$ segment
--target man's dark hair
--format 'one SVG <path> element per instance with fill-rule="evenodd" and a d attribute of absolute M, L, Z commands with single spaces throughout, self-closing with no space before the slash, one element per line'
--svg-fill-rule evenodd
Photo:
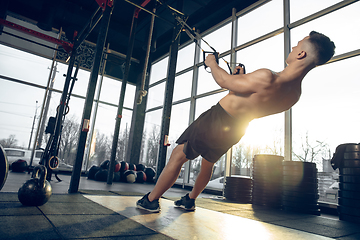
<path fill-rule="evenodd" d="M 315 31 L 311 31 L 309 35 L 310 36 L 309 40 L 312 45 L 313 45 L 317 52 L 317 58 L 316 65 L 321 65 L 325 63 L 331 59 L 334 54 L 335 46 L 335 45 L 330 39 L 330 38 L 321 33 L 319 33 Z"/>

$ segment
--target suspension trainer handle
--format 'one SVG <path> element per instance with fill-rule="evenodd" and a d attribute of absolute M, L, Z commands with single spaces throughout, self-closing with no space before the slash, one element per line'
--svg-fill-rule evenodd
<path fill-rule="evenodd" d="M 238 66 L 241 66 L 239 67 L 243 68 L 244 72 L 244 74 L 246 74 L 245 65 L 241 63 L 239 63 Z M 240 71 L 238 68 L 237 71 L 234 75 L 236 75 L 240 73 Z"/>
<path fill-rule="evenodd" d="M 214 51 L 215 52 L 203 51 L 204 66 L 206 70 L 207 66 L 208 67 L 205 63 L 206 55 L 208 53 L 213 54 L 215 57 L 217 64 L 219 64 L 219 56 L 218 52 Z"/>

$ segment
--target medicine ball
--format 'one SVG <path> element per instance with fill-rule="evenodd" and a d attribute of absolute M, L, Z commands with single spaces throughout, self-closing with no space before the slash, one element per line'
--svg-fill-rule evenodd
<path fill-rule="evenodd" d="M 110 160 L 106 160 L 102 162 L 100 166 L 102 169 L 108 169 L 110 164 Z"/>
<path fill-rule="evenodd" d="M 95 175 L 95 180 L 97 181 L 101 181 L 105 182 L 107 181 L 108 171 L 107 169 L 100 169 Z"/>
<path fill-rule="evenodd" d="M 121 161 L 120 164 L 120 170 L 118 171 L 122 172 L 126 172 L 124 171 L 129 170 L 129 164 L 127 162 L 123 161 Z"/>
<path fill-rule="evenodd" d="M 136 180 L 136 173 L 132 170 L 128 170 L 124 172 L 124 176 L 125 182 L 130 183 L 134 183 Z"/>
<path fill-rule="evenodd" d="M 114 172 L 114 182 L 120 182 L 121 174 L 120 172 Z"/>
<path fill-rule="evenodd" d="M 88 179 L 96 180 L 95 179 L 95 175 L 101 168 L 97 166 L 94 165 L 89 169 L 88 174 Z"/>
<path fill-rule="evenodd" d="M 155 174 L 155 170 L 153 168 L 149 167 L 147 167 L 144 172 L 145 172 L 147 178 L 147 182 L 154 182 Z"/>
<path fill-rule="evenodd" d="M 119 162 L 117 161 L 115 161 L 115 167 L 114 172 L 119 172 L 119 171 L 121 167 Z"/>
<path fill-rule="evenodd" d="M 142 183 L 146 182 L 147 177 L 146 176 L 145 172 L 141 171 L 139 171 L 135 174 L 137 174 L 136 178 L 136 182 L 138 183 Z"/>
<path fill-rule="evenodd" d="M 145 170 L 145 166 L 142 164 L 136 164 L 136 170 L 139 171 L 144 171 Z"/>
<path fill-rule="evenodd" d="M 23 172 L 27 170 L 28 166 L 27 162 L 24 160 L 19 159 L 19 160 L 16 161 L 12 163 L 11 168 L 13 172 Z"/>
<path fill-rule="evenodd" d="M 137 169 L 135 164 L 129 163 L 129 170 L 137 171 Z"/>

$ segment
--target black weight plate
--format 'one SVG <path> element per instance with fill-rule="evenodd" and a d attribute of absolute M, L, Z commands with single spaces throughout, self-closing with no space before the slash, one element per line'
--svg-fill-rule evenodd
<path fill-rule="evenodd" d="M 360 160 L 343 160 L 343 167 L 348 168 L 359 168 L 360 166 Z"/>
<path fill-rule="evenodd" d="M 339 213 L 346 214 L 348 215 L 360 217 L 360 208 L 349 207 L 343 206 L 338 206 L 338 209 Z"/>
<path fill-rule="evenodd" d="M 271 174 L 256 174 L 256 172 L 253 176 L 253 180 L 257 180 L 272 181 L 281 181 L 283 179 L 283 175 L 282 172 L 278 174 L 269 175 Z"/>
<path fill-rule="evenodd" d="M 277 187 L 282 185 L 282 181 L 268 181 L 260 179 L 255 179 L 253 183 L 253 187 L 255 185 L 262 186 Z"/>
<path fill-rule="evenodd" d="M 348 175 L 341 175 L 343 176 L 339 176 L 339 182 L 352 183 L 359 183 L 360 185 L 360 176 Z"/>
<path fill-rule="evenodd" d="M 341 190 L 345 190 L 350 191 L 360 192 L 360 184 L 350 183 L 341 183 L 340 181 L 339 185 L 339 189 Z"/>
<path fill-rule="evenodd" d="M 306 209 L 310 210 L 311 209 L 315 209 L 319 208 L 317 201 L 312 202 L 310 203 L 300 202 L 284 201 L 283 199 L 282 204 L 283 206 L 296 208 L 301 209 Z"/>
<path fill-rule="evenodd" d="M 301 182 L 299 183 L 295 182 L 283 181 L 283 186 L 295 187 L 302 188 L 318 188 L 318 184 L 316 181 L 315 183 L 311 182 Z"/>
<path fill-rule="evenodd" d="M 295 161 L 285 161 L 281 164 L 283 164 L 283 166 L 293 166 L 305 168 L 316 168 L 316 164 L 314 163 L 307 162 Z"/>
<path fill-rule="evenodd" d="M 255 154 L 253 160 L 256 161 L 280 161 L 280 162 L 284 160 L 284 157 L 282 156 L 266 154 L 257 154 L 256 156 Z"/>
<path fill-rule="evenodd" d="M 299 178 L 302 177 L 309 178 L 307 177 L 313 178 L 317 178 L 317 171 L 305 172 L 301 171 L 285 170 L 283 172 L 283 176 L 298 176 Z"/>
<path fill-rule="evenodd" d="M 252 191 L 251 190 L 249 191 L 236 191 L 225 189 L 224 190 L 224 194 L 230 194 L 245 195 L 252 195 Z"/>
<path fill-rule="evenodd" d="M 266 199 L 270 201 L 281 201 L 281 194 L 271 194 L 259 192 L 253 192 L 252 194 L 253 198 L 260 199 Z"/>
<path fill-rule="evenodd" d="M 338 199 L 338 203 L 340 206 L 344 206 L 356 208 L 360 208 L 360 203 L 359 205 L 360 201 L 357 199 L 352 199 L 339 197 Z"/>
<path fill-rule="evenodd" d="M 319 197 L 319 195 L 313 195 L 312 197 L 304 196 L 292 196 L 282 195 L 282 200 L 285 201 L 293 202 L 297 202 L 312 203 L 317 202 L 317 201 Z"/>
<path fill-rule="evenodd" d="M 314 194 L 318 193 L 318 188 L 313 186 L 309 186 L 308 188 L 307 186 L 301 187 L 303 186 L 297 187 L 285 185 L 283 185 L 283 191 L 292 191 L 306 193 L 316 193 Z"/>
<path fill-rule="evenodd" d="M 360 159 L 360 152 L 345 152 L 344 155 L 344 159 Z"/>
<path fill-rule="evenodd" d="M 288 191 L 284 190 L 282 193 L 282 195 L 287 196 L 296 197 L 313 198 L 317 198 L 318 196 L 318 192 L 304 193 L 305 192 L 292 191 Z"/>
<path fill-rule="evenodd" d="M 358 168 L 340 168 L 339 171 L 340 175 L 360 175 L 360 167 Z"/>
<path fill-rule="evenodd" d="M 0 144 L 0 190 L 1 190 L 5 183 L 7 178 L 9 167 L 8 162 L 5 151 L 4 150 Z"/>
<path fill-rule="evenodd" d="M 262 200 L 254 199 L 253 197 L 252 202 L 253 206 L 254 205 L 269 206 L 267 207 L 280 208 L 281 206 L 281 201 L 272 202 L 270 201 Z"/>
<path fill-rule="evenodd" d="M 308 177 L 292 175 L 284 175 L 283 178 L 284 181 L 288 181 L 301 182 L 318 182 L 318 178 L 316 177 Z"/>
<path fill-rule="evenodd" d="M 272 176 L 276 177 L 277 176 L 281 176 L 283 175 L 283 171 L 282 167 L 280 168 L 258 168 L 254 167 L 253 170 L 253 176 L 258 175 Z"/>
<path fill-rule="evenodd" d="M 225 180 L 226 183 L 240 183 L 249 184 L 249 183 L 251 184 L 252 183 L 252 179 L 250 177 L 246 178 L 234 177 L 226 177 Z"/>
<path fill-rule="evenodd" d="M 352 143 L 348 143 L 350 144 L 346 144 L 345 152 L 351 152 L 360 151 L 360 144 Z"/>
<path fill-rule="evenodd" d="M 231 183 L 230 183 L 225 183 L 224 186 L 229 188 L 240 189 L 251 189 L 253 184 L 252 183 L 248 184 Z"/>
<path fill-rule="evenodd" d="M 315 168 L 307 167 L 303 168 L 302 166 L 294 166 L 284 165 L 283 167 L 283 171 L 292 171 L 296 173 L 299 172 L 299 173 L 306 172 L 304 173 L 311 172 L 317 172 L 317 169 Z"/>
<path fill-rule="evenodd" d="M 260 185 L 254 185 L 253 187 L 253 191 L 265 192 L 266 193 L 273 194 L 271 193 L 276 194 L 280 194 L 282 191 L 283 190 L 281 185 L 276 187 L 272 187 Z"/>
<path fill-rule="evenodd" d="M 339 193 L 339 197 L 347 198 L 352 199 L 357 199 L 359 202 L 360 198 L 360 191 L 356 192 L 352 191 L 340 190 L 337 192 Z"/>
<path fill-rule="evenodd" d="M 339 215 L 339 219 L 342 220 L 351 222 L 360 223 L 360 217 L 353 216 L 341 213 Z"/>
<path fill-rule="evenodd" d="M 321 212 L 320 213 L 320 209 L 301 209 L 295 208 L 284 206 L 283 205 L 283 210 L 288 211 L 302 213 L 316 215 L 320 216 Z"/>

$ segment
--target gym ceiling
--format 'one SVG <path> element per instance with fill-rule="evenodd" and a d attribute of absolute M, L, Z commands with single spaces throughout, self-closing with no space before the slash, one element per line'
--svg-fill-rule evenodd
<path fill-rule="evenodd" d="M 87 23 L 93 14 L 99 6 L 96 0 L 1 0 L 2 16 L 0 17 L 4 18 L 6 13 L 10 12 L 16 15 L 24 17 L 37 24 L 44 30 L 48 30 L 52 28 L 58 29 L 62 28 L 70 42 L 73 34 L 74 30 L 80 32 Z M 256 2 L 256 0 L 183 0 L 183 9 L 178 9 L 188 17 L 186 22 L 189 26 L 193 27 L 200 33 L 205 31 L 231 16 L 232 8 L 236 8 L 237 12 Z M 110 49 L 122 54 L 125 56 L 127 52 L 131 25 L 135 7 L 131 2 L 138 5 L 142 4 L 145 0 L 114 0 L 114 9 L 112 14 L 106 42 L 110 44 Z M 165 5 L 157 4 L 156 9 L 156 15 L 160 16 L 155 19 L 155 23 L 153 35 L 153 44 L 150 61 L 155 60 L 165 54 L 169 51 L 172 35 L 173 34 L 171 22 L 175 23 L 174 17 L 169 9 Z M 133 53 L 132 57 L 139 60 L 139 64 L 133 64 L 132 69 L 133 77 L 128 80 L 136 84 L 138 81 L 137 73 L 141 75 L 142 69 L 142 65 L 145 59 L 148 36 L 151 18 L 152 15 L 141 9 L 138 17 L 136 31 Z M 100 24 L 97 25 L 86 40 L 91 42 L 96 43 Z M 189 41 L 189 37 L 183 32 L 180 36 L 180 44 Z M 155 0 L 151 0 L 144 8 L 152 12 Z M 162 0 L 176 9 L 177 4 L 177 0 Z M 125 59 L 118 58 L 112 60 L 117 66 L 125 61 Z M 114 71 L 113 75 L 109 69 L 108 75 L 122 78 Z"/>

